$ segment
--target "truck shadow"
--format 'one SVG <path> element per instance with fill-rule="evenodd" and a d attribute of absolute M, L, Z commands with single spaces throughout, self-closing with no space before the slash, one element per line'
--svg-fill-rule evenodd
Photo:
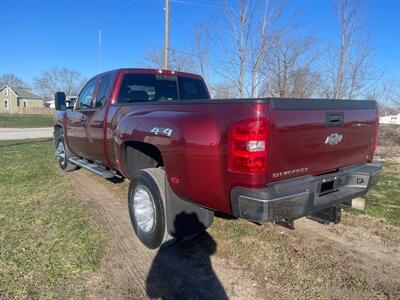
<path fill-rule="evenodd" d="M 210 257 L 216 250 L 216 241 L 205 231 L 189 240 L 179 242 L 161 247 L 154 259 L 146 281 L 146 287 L 147 293 L 150 298 L 172 299 L 228 299 L 224 289 L 212 267 Z M 183 213 L 177 217 L 174 224 L 179 223 L 183 225 L 182 218 L 198 218 L 193 214 Z M 178 226 L 184 230 L 184 226 Z M 179 237 L 179 231 L 175 233 Z"/>

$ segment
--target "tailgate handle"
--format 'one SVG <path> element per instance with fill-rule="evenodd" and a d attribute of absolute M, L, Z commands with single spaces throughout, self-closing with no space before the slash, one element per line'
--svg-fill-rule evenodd
<path fill-rule="evenodd" d="M 344 123 L 344 117 L 343 112 L 327 112 L 326 123 L 328 127 L 342 127 Z"/>

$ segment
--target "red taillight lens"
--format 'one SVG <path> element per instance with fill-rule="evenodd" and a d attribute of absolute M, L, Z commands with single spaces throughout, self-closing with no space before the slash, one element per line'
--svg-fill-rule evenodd
<path fill-rule="evenodd" d="M 175 71 L 169 70 L 165 70 L 161 69 L 157 71 L 159 72 L 157 73 L 164 75 L 174 75 L 175 73 Z"/>
<path fill-rule="evenodd" d="M 232 126 L 230 130 L 229 143 L 229 161 L 228 166 L 230 171 L 249 173 L 262 173 L 267 171 L 267 144 L 269 128 L 269 123 L 265 120 L 258 120 L 249 120 L 243 121 Z"/>

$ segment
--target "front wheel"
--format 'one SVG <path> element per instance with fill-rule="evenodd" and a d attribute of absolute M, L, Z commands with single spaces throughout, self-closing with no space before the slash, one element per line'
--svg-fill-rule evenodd
<path fill-rule="evenodd" d="M 63 134 L 60 134 L 57 141 L 56 146 L 56 156 L 58 160 L 61 169 L 67 172 L 72 171 L 78 168 L 78 167 L 70 162 L 69 159 L 71 157 L 71 153 L 67 147 L 65 143 L 64 137 Z"/>
<path fill-rule="evenodd" d="M 137 171 L 134 175 L 129 187 L 128 203 L 131 222 L 135 232 L 140 241 L 147 247 L 151 249 L 159 248 L 162 244 L 171 239 L 171 237 L 167 231 L 165 204 L 165 173 L 162 169 L 156 168 L 150 168 Z"/>

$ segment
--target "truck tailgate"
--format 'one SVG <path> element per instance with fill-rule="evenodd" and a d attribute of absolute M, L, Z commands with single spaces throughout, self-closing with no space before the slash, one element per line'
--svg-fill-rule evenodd
<path fill-rule="evenodd" d="M 376 101 L 338 100 L 274 99 L 270 101 L 270 143 L 268 149 L 268 181 L 276 181 L 306 175 L 316 175 L 333 171 L 339 168 L 372 160 L 375 131 L 378 125 L 377 120 L 377 110 Z"/>

